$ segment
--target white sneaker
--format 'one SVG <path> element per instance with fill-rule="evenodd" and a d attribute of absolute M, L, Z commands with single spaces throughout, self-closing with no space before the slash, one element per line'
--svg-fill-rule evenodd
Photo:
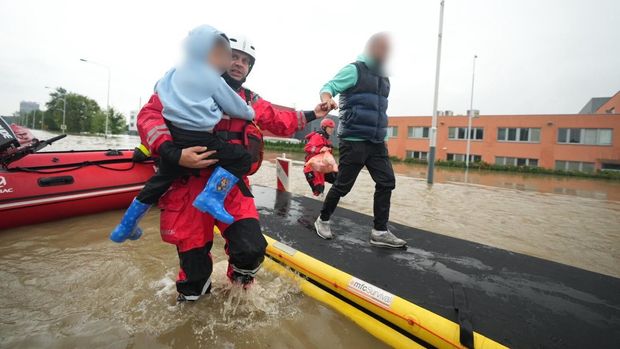
<path fill-rule="evenodd" d="M 316 231 L 317 235 L 324 239 L 332 239 L 333 237 L 330 226 L 330 221 L 324 221 L 319 217 L 318 217 L 314 224 Z"/>
<path fill-rule="evenodd" d="M 372 229 L 370 236 L 370 244 L 378 247 L 382 247 L 399 248 L 406 247 L 407 243 L 405 240 L 399 238 L 392 234 L 389 230 L 383 231 Z"/>

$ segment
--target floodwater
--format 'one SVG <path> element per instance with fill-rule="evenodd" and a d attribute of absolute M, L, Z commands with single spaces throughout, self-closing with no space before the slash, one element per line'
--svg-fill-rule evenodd
<path fill-rule="evenodd" d="M 176 305 L 174 284 L 177 262 L 175 248 L 159 240 L 157 210 L 152 210 L 142 222 L 146 235 L 138 242 L 119 245 L 108 242 L 107 235 L 120 218 L 121 210 L 4 231 L 0 234 L 0 338 L 0 347 L 32 348 L 108 347 L 113 348 L 174 348 L 197 347 L 232 348 L 382 348 L 382 344 L 341 315 L 303 295 L 291 281 L 262 270 L 254 287 L 248 293 L 231 287 L 225 279 L 225 258 L 222 239 L 216 238 L 213 253 L 215 263 L 213 294 L 196 303 Z M 437 168 L 437 184 L 429 187 L 424 180 L 426 167 L 399 164 L 394 167 L 399 174 L 391 212 L 393 221 L 444 234 L 539 257 L 620 278 L 620 183 L 611 181 L 489 172 L 469 172 L 466 176 L 462 170 Z M 81 136 L 69 136 L 48 150 L 73 149 L 130 148 L 137 143 L 137 137 L 128 136 L 104 138 Z M 341 201 L 342 206 L 371 214 L 373 185 L 367 173 L 363 171 L 351 193 Z M 275 186 L 275 166 L 268 160 L 251 180 L 255 184 Z M 299 166 L 294 164 L 291 175 L 291 190 L 297 193 L 312 196 Z M 280 154 L 268 153 L 266 159 L 271 160 Z M 42 139 L 48 134 L 36 132 Z"/>

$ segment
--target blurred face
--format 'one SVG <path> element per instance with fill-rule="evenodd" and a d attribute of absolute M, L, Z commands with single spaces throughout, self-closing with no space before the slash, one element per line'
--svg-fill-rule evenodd
<path fill-rule="evenodd" d="M 385 34 L 374 36 L 369 43 L 368 49 L 368 53 L 373 60 L 374 60 L 379 64 L 385 64 L 388 60 L 391 49 L 391 45 L 389 37 Z"/>
<path fill-rule="evenodd" d="M 208 63 L 215 69 L 222 74 L 230 68 L 231 64 L 231 52 L 229 47 L 225 43 L 218 41 L 213 48 L 209 53 L 208 58 Z"/>
<path fill-rule="evenodd" d="M 330 135 L 332 135 L 334 131 L 334 128 L 332 127 L 326 127 L 325 130 L 326 133 Z"/>
<path fill-rule="evenodd" d="M 232 62 L 230 67 L 228 70 L 228 75 L 235 79 L 235 80 L 240 81 L 246 78 L 249 72 L 252 59 L 249 55 L 243 52 L 236 50 L 232 50 Z"/>

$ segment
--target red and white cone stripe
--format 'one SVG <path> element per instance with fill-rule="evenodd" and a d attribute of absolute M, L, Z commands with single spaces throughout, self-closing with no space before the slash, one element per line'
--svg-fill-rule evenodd
<path fill-rule="evenodd" d="M 284 153 L 283 156 L 276 158 L 276 166 L 277 186 L 277 190 L 280 191 L 288 192 L 290 187 L 289 178 L 289 172 L 292 165 L 292 161 L 286 158 Z"/>

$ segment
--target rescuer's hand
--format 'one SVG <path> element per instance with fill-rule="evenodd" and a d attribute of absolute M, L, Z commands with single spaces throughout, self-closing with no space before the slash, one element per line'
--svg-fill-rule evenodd
<path fill-rule="evenodd" d="M 328 114 L 330 110 L 327 102 L 323 102 L 318 104 L 317 105 L 314 109 L 314 112 L 317 118 L 321 118 L 324 117 Z"/>
<path fill-rule="evenodd" d="M 193 147 L 185 148 L 181 150 L 181 155 L 178 162 L 180 166 L 188 168 L 205 168 L 210 166 L 214 164 L 219 160 L 215 159 L 206 159 L 217 151 L 207 151 L 207 147 L 199 146 L 195 146 Z"/>

